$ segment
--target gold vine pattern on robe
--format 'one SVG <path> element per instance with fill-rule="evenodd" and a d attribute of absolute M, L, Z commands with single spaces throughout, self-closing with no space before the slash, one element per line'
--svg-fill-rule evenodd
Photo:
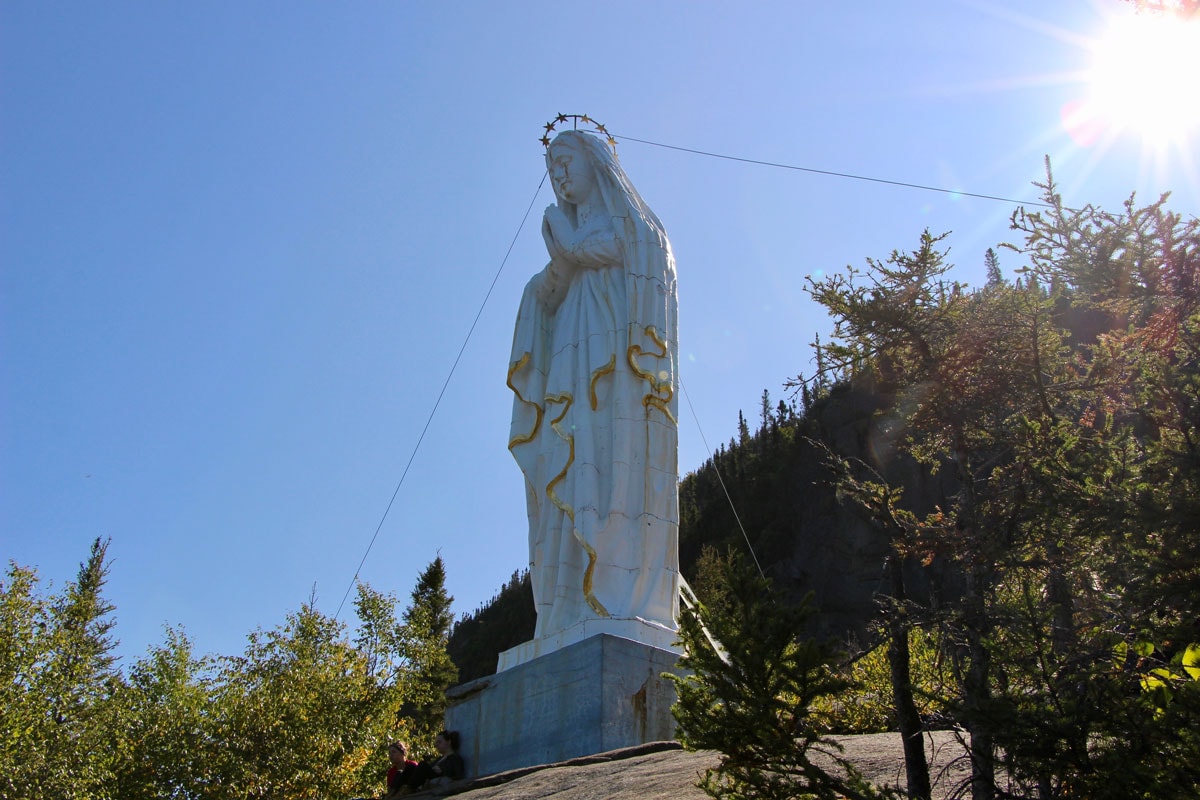
<path fill-rule="evenodd" d="M 593 373 L 590 384 L 590 400 L 591 408 L 594 412 L 598 407 L 598 398 L 596 392 L 596 385 L 600 378 L 615 371 L 616 357 L 614 352 L 607 364 L 599 368 Z"/>
<path fill-rule="evenodd" d="M 674 424 L 678 424 L 676 419 L 668 407 L 673 395 L 673 390 L 669 381 L 658 379 L 657 375 L 642 368 L 637 361 L 637 357 L 644 354 L 663 359 L 667 356 L 667 345 L 652 325 L 647 325 L 643 332 L 651 338 L 658 347 L 660 352 L 646 351 L 638 344 L 630 344 L 627 353 L 627 360 L 634 373 L 649 383 L 652 391 L 643 397 L 642 404 L 647 409 L 652 406 L 659 409 Z"/>
<path fill-rule="evenodd" d="M 543 407 L 533 401 L 526 399 L 512 383 L 513 377 L 520 370 L 527 365 L 531 357 L 530 353 L 526 352 L 517 362 L 510 367 L 506 381 L 507 385 L 521 402 L 527 405 L 532 406 L 535 412 L 535 421 L 532 429 L 529 433 L 512 438 L 507 446 L 510 450 L 516 446 L 530 442 L 535 438 L 541 427 L 544 411 Z"/>
<path fill-rule="evenodd" d="M 607 610 L 593 594 L 593 579 L 597 556 L 596 552 L 575 527 L 575 512 L 572 506 L 561 499 L 554 490 L 557 485 L 564 480 L 574 461 L 575 455 L 574 435 L 564 430 L 559 424 L 566 416 L 574 401 L 573 396 L 569 392 L 545 397 L 546 405 L 564 403 L 563 411 L 551 420 L 550 425 L 554 432 L 569 444 L 569 453 L 567 461 L 563 468 L 546 486 L 546 494 L 550 501 L 568 517 L 571 523 L 572 534 L 588 555 L 588 564 L 585 570 L 582 589 L 586 602 L 599 616 L 606 617 L 611 616 Z"/>

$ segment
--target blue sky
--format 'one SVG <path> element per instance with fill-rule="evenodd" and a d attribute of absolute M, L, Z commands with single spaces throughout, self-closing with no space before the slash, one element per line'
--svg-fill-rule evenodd
<path fill-rule="evenodd" d="M 109 586 L 124 657 L 162 641 L 164 624 L 183 626 L 201 652 L 236 654 L 254 627 L 272 628 L 314 592 L 320 609 L 333 614 L 348 587 L 542 175 L 541 126 L 558 113 L 590 113 L 616 134 L 729 155 L 1031 200 L 1049 153 L 1068 204 L 1096 203 L 1115 210 L 1131 190 L 1146 200 L 1173 189 L 1172 208 L 1192 216 L 1200 205 L 1197 130 L 1167 148 L 1114 125 L 1093 140 L 1065 130 L 1064 115 L 1088 97 L 1092 44 L 1126 5 L 1113 2 L 616 3 L 4 3 L 0 21 L 0 556 L 34 568 L 52 588 L 71 578 L 95 536 L 112 537 Z M 805 278 L 915 246 L 922 229 L 946 232 L 959 279 L 980 282 L 984 250 L 1010 238 L 1008 204 L 756 166 L 623 141 L 617 149 L 625 169 L 668 229 L 678 261 L 683 382 L 699 423 L 684 403 L 680 431 L 680 469 L 699 467 L 712 447 L 733 435 L 739 408 L 754 421 L 762 389 L 781 399 L 785 379 L 811 368 L 808 342 L 830 325 L 804 292 Z M 440 552 L 459 614 L 484 603 L 527 558 L 522 476 L 506 451 L 511 397 L 504 382 L 514 314 L 524 282 L 545 263 L 538 218 L 553 196 L 542 187 L 367 561 L 361 578 L 406 600 L 419 571 Z M 1010 274 L 1021 259 L 1001 251 L 1001 267 Z"/>

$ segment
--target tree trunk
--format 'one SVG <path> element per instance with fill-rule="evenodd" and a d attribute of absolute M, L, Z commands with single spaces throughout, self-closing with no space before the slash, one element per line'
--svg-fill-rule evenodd
<path fill-rule="evenodd" d="M 978 524 L 978 500 L 975 490 L 975 478 L 971 466 L 970 452 L 960 426 L 955 435 L 955 468 L 961 487 L 959 493 L 958 528 L 963 534 L 967 552 L 966 589 L 962 602 L 964 631 L 970 664 L 962 683 L 965 720 L 971 738 L 970 753 L 972 768 L 971 787 L 973 800 L 994 800 L 996 794 L 995 777 L 995 745 L 991 718 L 991 655 L 987 642 L 991 624 L 988 615 L 987 601 L 994 561 L 986 536 Z"/>
<path fill-rule="evenodd" d="M 913 798 L 927 800 L 932 795 L 929 768 L 924 748 L 923 727 L 915 702 L 912 689 L 909 638 L 911 627 L 906 608 L 906 597 L 901 558 L 894 553 L 887 559 L 892 600 L 887 616 L 889 633 L 888 658 L 895 710 L 903 744 L 908 794 Z"/>
<path fill-rule="evenodd" d="M 1052 534 L 1046 543 L 1047 559 L 1050 566 L 1047 578 L 1046 598 L 1052 609 L 1052 644 L 1054 659 L 1057 664 L 1067 664 L 1077 645 L 1075 633 L 1073 592 L 1062 564 L 1062 551 Z M 1088 726 L 1080 725 L 1070 737 L 1067 746 L 1072 754 L 1086 754 L 1088 750 Z M 1050 774 L 1039 776 L 1038 788 L 1039 797 L 1048 800 L 1057 796 Z M 1053 698 L 1058 692 L 1051 678 L 1052 684 L 1041 690 Z"/>
<path fill-rule="evenodd" d="M 966 613 L 964 623 L 970 663 L 963 684 L 967 728 L 971 736 L 970 753 L 972 768 L 971 787 L 973 800 L 995 800 L 995 778 L 994 738 L 987 715 L 990 696 L 990 666 L 991 655 L 985 642 L 984 576 L 982 567 L 974 566 L 968 572 L 967 595 L 964 599 Z"/>

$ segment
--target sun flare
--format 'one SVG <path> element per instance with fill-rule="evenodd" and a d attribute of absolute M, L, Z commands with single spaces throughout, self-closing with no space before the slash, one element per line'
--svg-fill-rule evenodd
<path fill-rule="evenodd" d="M 1098 122 L 1115 131 L 1133 131 L 1149 142 L 1164 144 L 1181 139 L 1200 126 L 1200 104 L 1195 93 L 1195 81 L 1200 75 L 1200 20 L 1185 21 L 1171 15 L 1135 14 L 1112 19 L 1108 31 L 1094 42 L 1092 67 L 1089 76 L 1089 110 Z"/>

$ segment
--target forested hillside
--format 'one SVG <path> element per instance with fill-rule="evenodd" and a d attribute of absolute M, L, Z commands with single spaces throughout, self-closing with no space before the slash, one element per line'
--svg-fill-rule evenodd
<path fill-rule="evenodd" d="M 508 582 L 487 602 L 473 612 L 460 618 L 453 627 L 448 646 L 449 655 L 458 668 L 460 681 L 464 682 L 495 673 L 497 654 L 533 638 L 536 619 L 534 609 L 532 589 L 528 571 L 514 572 Z"/>

